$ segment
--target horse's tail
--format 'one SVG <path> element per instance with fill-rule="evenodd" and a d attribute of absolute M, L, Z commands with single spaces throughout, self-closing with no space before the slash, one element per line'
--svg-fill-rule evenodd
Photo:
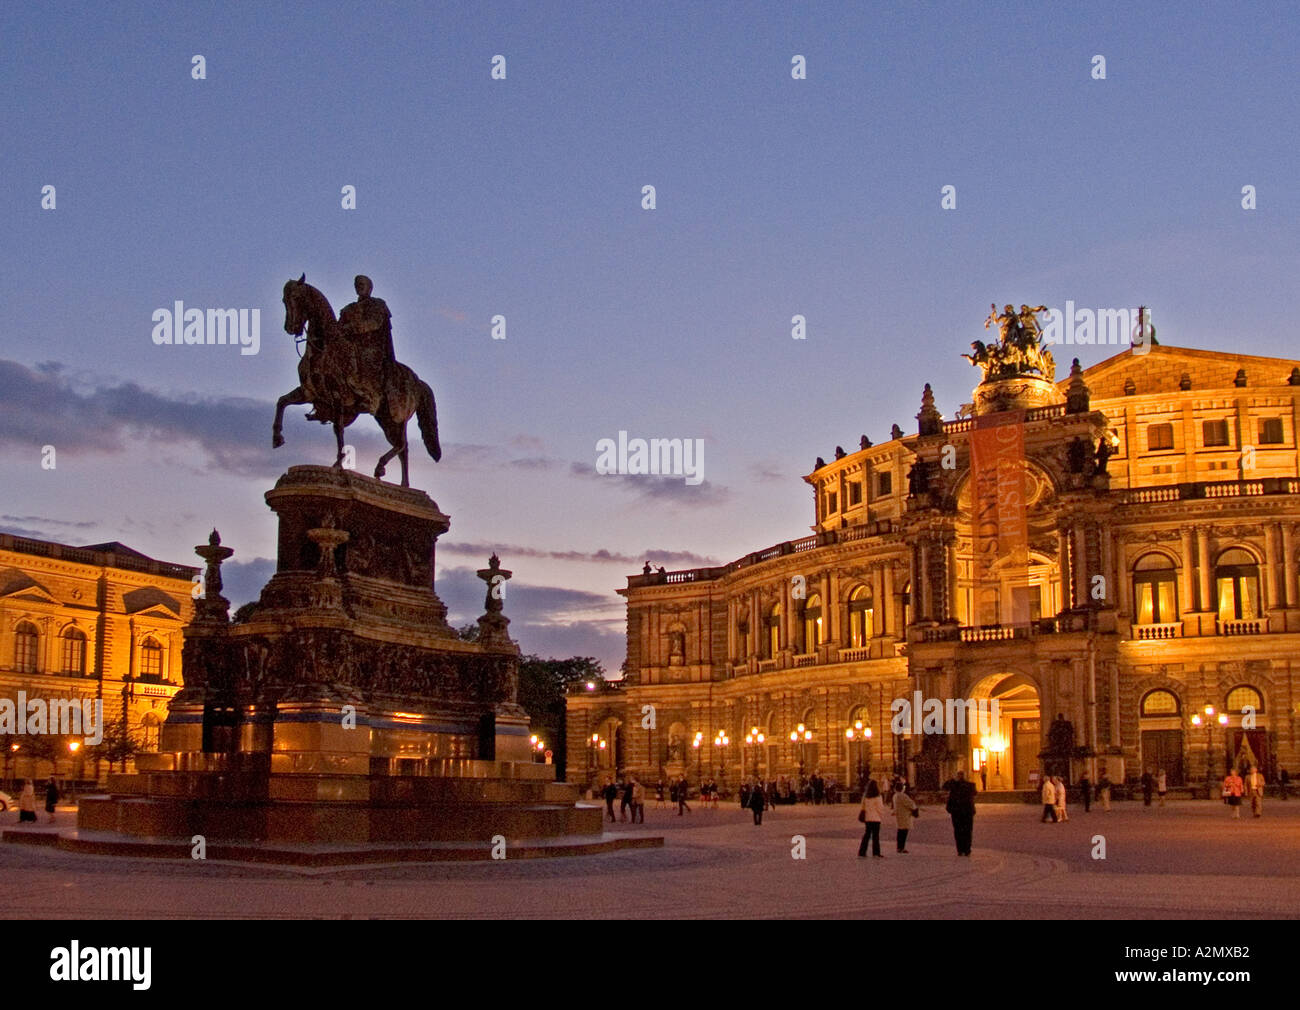
<path fill-rule="evenodd" d="M 420 430 L 425 447 L 434 461 L 439 461 L 442 453 L 439 440 L 435 400 L 431 389 L 427 383 L 417 379 L 417 396 L 416 411 Z"/>

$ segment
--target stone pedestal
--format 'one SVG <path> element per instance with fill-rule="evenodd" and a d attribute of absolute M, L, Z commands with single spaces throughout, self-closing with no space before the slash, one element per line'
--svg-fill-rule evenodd
<path fill-rule="evenodd" d="M 577 788 L 554 782 L 554 766 L 533 764 L 527 713 L 517 704 L 519 649 L 507 634 L 500 599 L 489 596 L 488 635 L 473 644 L 455 636 L 433 585 L 435 543 L 450 522 L 425 493 L 342 470 L 302 465 L 291 468 L 265 497 L 279 519 L 277 568 L 252 612 L 233 624 L 217 606 L 186 630 L 181 690 L 162 729 L 160 753 L 138 758 L 139 775 L 111 777 L 113 795 L 83 805 L 78 825 L 122 831 L 266 840 L 476 840 L 488 826 L 508 837 L 601 832 L 599 812 L 574 807 Z"/>

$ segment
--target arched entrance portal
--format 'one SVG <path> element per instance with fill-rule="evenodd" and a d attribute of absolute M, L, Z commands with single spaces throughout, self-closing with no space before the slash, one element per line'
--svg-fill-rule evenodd
<path fill-rule="evenodd" d="M 1038 786 L 1040 769 L 1039 754 L 1043 748 L 1043 733 L 1038 689 L 1033 681 L 1021 674 L 1003 673 L 985 677 L 972 686 L 969 697 L 979 703 L 990 706 L 997 701 L 997 719 L 992 723 L 992 733 L 957 738 L 966 741 L 966 758 L 977 775 L 982 789 L 995 791 L 1032 789 Z"/>

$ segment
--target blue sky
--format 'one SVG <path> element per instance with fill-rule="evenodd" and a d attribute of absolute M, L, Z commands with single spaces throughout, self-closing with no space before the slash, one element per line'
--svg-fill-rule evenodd
<path fill-rule="evenodd" d="M 252 596 L 274 552 L 274 523 L 260 496 L 289 464 L 332 461 L 332 436 L 290 408 L 284 449 L 269 450 L 272 402 L 296 383 L 296 352 L 282 328 L 281 285 L 302 272 L 341 309 L 355 273 L 368 273 L 393 312 L 396 353 L 434 387 L 446 456 L 414 463 L 413 478 L 453 517 L 440 554 L 439 590 L 460 620 L 477 616 L 482 590 L 470 572 L 495 548 L 516 574 L 507 608 L 526 651 L 595 654 L 616 671 L 622 653 L 619 587 L 645 556 L 670 568 L 723 561 L 807 531 L 812 503 L 800 476 L 837 445 L 914 428 L 921 386 L 929 380 L 947 417 L 968 397 L 976 375 L 959 356 L 979 336 L 990 301 L 1152 308 L 1162 343 L 1284 356 L 1295 355 L 1298 30 L 1285 5 L 935 4 L 524 4 L 352 5 L 8 7 L 0 14 L 1 219 L 0 526 L 70 543 L 119 539 L 155 556 L 184 562 L 214 524 L 237 552 L 231 585 Z M 704 439 L 706 483 L 595 476 L 596 442 L 618 434 Z M 262 351 L 153 345 L 151 313 L 180 299 L 195 307 L 260 307 Z M 372 421 L 363 417 L 349 434 L 366 473 L 380 449 Z M 807 340 L 790 339 L 792 315 L 807 316 Z M 59 449 L 57 469 L 39 468 L 43 444 Z M 340 208 L 342 186 L 357 186 L 357 210 Z M 507 339 L 491 340 L 489 319 L 506 316 Z M 807 80 L 791 79 L 792 55 L 807 57 Z M 57 186 L 57 209 L 41 210 L 43 185 Z M 656 186 L 657 209 L 641 209 L 641 186 Z M 940 209 L 942 186 L 956 186 L 957 209 Z M 1258 209 L 1242 210 L 1242 186 L 1256 186 Z M 506 80 L 490 79 L 493 55 L 506 56 Z M 1115 348 L 1078 347 L 1085 366 Z M 192 55 L 206 57 L 206 80 L 191 79 Z M 1106 56 L 1106 80 L 1091 78 L 1093 55 Z"/>

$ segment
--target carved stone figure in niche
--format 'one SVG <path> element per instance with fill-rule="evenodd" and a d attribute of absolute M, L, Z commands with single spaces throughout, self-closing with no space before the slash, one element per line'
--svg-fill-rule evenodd
<path fill-rule="evenodd" d="M 1063 756 L 1069 755 L 1074 749 L 1075 732 L 1072 723 L 1064 718 L 1063 714 L 1058 714 L 1049 728 L 1048 739 L 1048 748 L 1054 755 Z"/>

